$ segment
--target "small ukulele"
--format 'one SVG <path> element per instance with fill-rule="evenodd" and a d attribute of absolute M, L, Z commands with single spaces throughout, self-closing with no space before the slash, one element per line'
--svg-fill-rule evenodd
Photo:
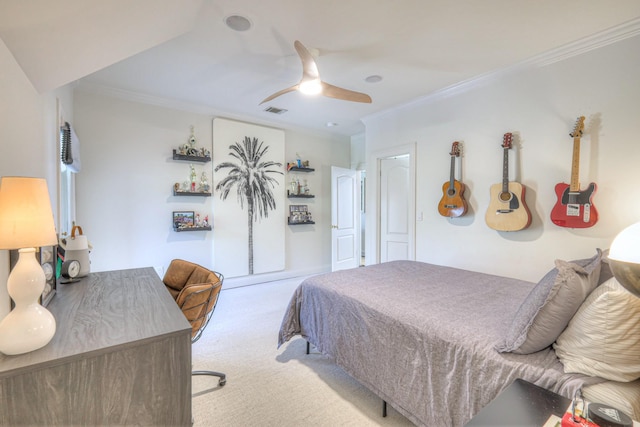
<path fill-rule="evenodd" d="M 467 210 L 467 204 L 463 197 L 463 194 L 465 190 L 465 185 L 454 178 L 455 174 L 455 164 L 456 158 L 460 156 L 460 151 L 459 142 L 455 141 L 452 145 L 452 148 L 450 153 L 451 158 L 450 177 L 449 181 L 444 183 L 442 187 L 443 195 L 439 203 L 438 210 L 441 215 L 447 217 L 459 217 L 465 214 Z"/>
<path fill-rule="evenodd" d="M 508 173 L 509 157 L 508 153 L 512 146 L 512 133 L 505 133 L 503 139 L 503 176 L 502 183 L 492 185 L 490 189 L 490 202 L 485 217 L 485 221 L 490 228 L 500 231 L 516 231 L 521 230 L 529 226 L 531 222 L 531 215 L 525 201 L 525 188 L 519 182 L 510 182 Z"/>
<path fill-rule="evenodd" d="M 582 116 L 577 119 L 573 132 L 569 135 L 573 137 L 573 155 L 571 173 L 571 184 L 559 183 L 555 186 L 555 190 L 557 197 L 557 201 L 550 214 L 552 222 L 558 226 L 570 228 L 585 228 L 592 227 L 598 221 L 598 214 L 596 209 L 592 202 L 592 198 L 597 188 L 596 184 L 592 182 L 584 191 L 580 191 L 579 174 L 580 152 L 580 140 L 583 132 L 585 116 Z"/>

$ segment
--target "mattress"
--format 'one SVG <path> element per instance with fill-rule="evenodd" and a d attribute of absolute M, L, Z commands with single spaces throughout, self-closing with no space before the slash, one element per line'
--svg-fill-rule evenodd
<path fill-rule="evenodd" d="M 581 388 L 586 389 L 605 380 L 578 374 L 566 374 L 552 347 L 529 355 L 496 352 L 495 345 L 505 333 L 516 311 L 535 284 L 526 281 L 413 261 L 396 261 L 355 269 L 335 272 L 308 278 L 295 290 L 284 316 L 279 333 L 279 347 L 296 335 L 302 336 L 352 376 L 416 424 L 424 426 L 462 426 L 518 377 L 570 398 Z M 614 384 L 599 387 L 605 395 Z"/>

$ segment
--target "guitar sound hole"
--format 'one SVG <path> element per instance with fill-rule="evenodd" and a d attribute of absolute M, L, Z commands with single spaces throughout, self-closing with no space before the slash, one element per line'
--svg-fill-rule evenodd
<path fill-rule="evenodd" d="M 449 197 L 453 197 L 456 193 L 455 189 L 449 189 L 447 192 L 447 194 Z"/>
<path fill-rule="evenodd" d="M 501 192 L 499 196 L 500 200 L 504 202 L 508 202 L 511 199 L 512 195 L 510 192 Z"/>

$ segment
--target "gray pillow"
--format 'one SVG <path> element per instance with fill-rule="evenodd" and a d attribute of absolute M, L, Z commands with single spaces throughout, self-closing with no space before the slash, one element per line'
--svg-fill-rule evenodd
<path fill-rule="evenodd" d="M 613 274 L 611 270 L 608 258 L 609 249 L 605 249 L 607 250 L 602 251 L 602 256 L 601 269 L 598 282 L 598 286 L 603 283 L 607 281 L 613 277 Z"/>
<path fill-rule="evenodd" d="M 598 284 L 601 266 L 602 253 L 599 249 L 593 258 L 568 262 L 560 260 L 555 261 L 556 267 L 547 273 L 532 290 L 519 308 L 503 341 L 494 348 L 500 352 L 511 352 L 521 354 L 528 354 L 536 352 L 550 346 L 564 330 L 583 302 Z"/>

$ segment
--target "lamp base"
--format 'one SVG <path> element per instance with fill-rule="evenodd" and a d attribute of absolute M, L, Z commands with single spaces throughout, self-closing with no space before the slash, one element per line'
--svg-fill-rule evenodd
<path fill-rule="evenodd" d="M 640 297 L 640 264 L 616 260 L 609 258 L 609 264 L 613 274 L 621 285 L 635 296 Z"/>
<path fill-rule="evenodd" d="M 55 319 L 51 313 L 39 304 L 38 299 L 41 295 L 45 284 L 45 276 L 41 266 L 36 260 L 34 248 L 19 249 L 19 258 L 7 281 L 8 291 L 15 303 L 15 307 L 0 323 L 0 352 L 9 355 L 21 354 L 36 350 L 44 346 L 53 338 L 56 328 Z"/>

